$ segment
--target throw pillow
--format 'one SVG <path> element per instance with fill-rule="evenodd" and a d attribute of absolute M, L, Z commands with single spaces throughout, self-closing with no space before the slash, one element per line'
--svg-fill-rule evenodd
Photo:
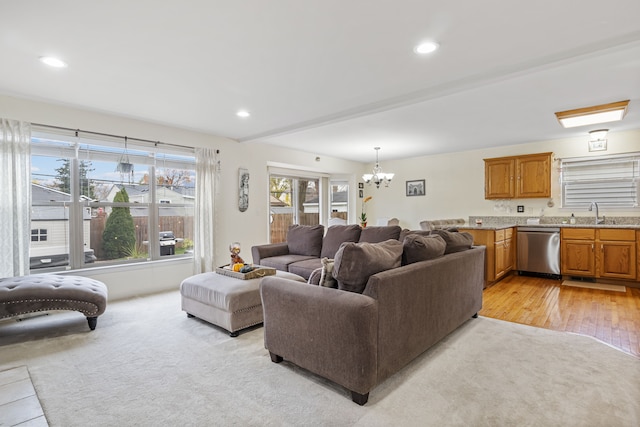
<path fill-rule="evenodd" d="M 445 254 L 462 251 L 470 249 L 473 244 L 473 237 L 470 233 L 464 232 L 453 232 L 445 230 L 433 230 L 432 234 L 436 235 L 440 235 L 444 240 L 446 244 Z"/>
<path fill-rule="evenodd" d="M 334 288 L 338 288 L 338 283 L 333 276 L 334 264 L 334 260 L 325 257 L 321 259 L 322 266 L 321 271 L 321 276 L 319 282 L 319 286 L 329 287 Z"/>
<path fill-rule="evenodd" d="M 358 242 L 360 237 L 362 228 L 356 224 L 349 225 L 335 225 L 328 228 L 323 240 L 322 246 L 321 257 L 326 257 L 332 259 L 334 258 L 337 251 L 342 243 L 347 242 Z"/>
<path fill-rule="evenodd" d="M 287 243 L 290 254 L 309 256 L 319 258 L 321 253 L 322 245 L 322 241 L 324 233 L 324 226 L 322 225 L 307 226 L 303 225 L 293 225 L 289 227 L 287 235 Z"/>
<path fill-rule="evenodd" d="M 431 234 L 431 230 L 415 230 L 403 229 L 400 234 L 398 240 L 402 242 L 408 235 L 413 235 L 428 236 Z"/>
<path fill-rule="evenodd" d="M 401 227 L 396 225 L 397 226 L 378 226 L 366 227 L 362 229 L 360 236 L 359 242 L 377 243 L 386 241 L 390 239 L 398 240 L 401 232 Z"/>
<path fill-rule="evenodd" d="M 403 242 L 403 247 L 402 264 L 405 265 L 421 261 L 428 260 L 440 257 L 444 255 L 446 248 L 446 242 L 440 235 L 424 236 L 416 234 L 411 234 L 406 236 Z"/>
<path fill-rule="evenodd" d="M 322 267 L 321 267 L 312 271 L 307 282 L 308 284 L 313 285 L 319 285 L 320 283 L 322 271 Z"/>
<path fill-rule="evenodd" d="M 338 289 L 359 293 L 363 293 L 370 276 L 379 272 L 401 266 L 402 250 L 403 250 L 402 243 L 397 240 L 391 239 L 380 243 L 357 243 L 349 242 L 342 244 L 335 257 L 334 264 L 333 277 L 338 281 Z"/>

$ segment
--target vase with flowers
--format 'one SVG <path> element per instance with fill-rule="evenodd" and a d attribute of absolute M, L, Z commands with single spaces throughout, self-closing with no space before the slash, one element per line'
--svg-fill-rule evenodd
<path fill-rule="evenodd" d="M 372 196 L 368 196 L 363 200 L 362 204 L 362 208 L 360 216 L 360 224 L 363 228 L 367 226 L 367 217 L 365 208 L 365 204 L 372 199 Z"/>

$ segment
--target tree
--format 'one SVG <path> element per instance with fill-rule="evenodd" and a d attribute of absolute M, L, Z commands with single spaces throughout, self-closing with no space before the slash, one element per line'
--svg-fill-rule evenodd
<path fill-rule="evenodd" d="M 108 216 L 103 234 L 103 248 L 106 259 L 113 259 L 122 258 L 128 256 L 136 245 L 135 226 L 129 207 L 113 207 L 110 215 Z M 114 197 L 114 203 L 120 202 L 127 203 L 130 201 L 126 191 L 123 187 Z"/>
<path fill-rule="evenodd" d="M 79 164 L 80 188 L 80 194 L 91 199 L 95 199 L 93 183 L 87 178 L 87 174 L 95 170 L 92 166 L 92 162 L 81 160 Z M 70 159 L 57 159 L 63 163 L 59 168 L 55 169 L 57 174 L 55 178 L 57 188 L 61 191 L 70 194 L 71 190 L 70 163 Z"/>
<path fill-rule="evenodd" d="M 192 181 L 190 171 L 186 170 L 172 169 L 164 168 L 160 174 L 156 175 L 156 181 L 157 185 L 172 187 L 182 186 L 191 182 Z M 139 183 L 142 184 L 149 184 L 149 175 L 147 172 L 141 179 Z M 157 171 L 160 172 L 160 169 Z"/>

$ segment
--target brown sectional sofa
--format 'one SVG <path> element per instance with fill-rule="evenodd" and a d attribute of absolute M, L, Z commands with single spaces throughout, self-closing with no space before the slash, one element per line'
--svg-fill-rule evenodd
<path fill-rule="evenodd" d="M 378 244 L 397 256 L 400 244 L 404 265 L 377 272 L 364 279 L 362 291 L 339 281 L 349 279 L 341 273 L 334 270 L 333 276 L 337 278 L 341 289 L 300 283 L 272 276 L 264 278 L 261 283 L 261 296 L 263 305 L 265 347 L 275 363 L 286 360 L 349 389 L 353 401 L 361 405 L 366 403 L 371 390 L 472 317 L 476 317 L 482 305 L 485 246 L 455 247 L 457 235 L 443 237 L 448 248 L 432 259 L 420 260 L 415 257 L 425 247 L 410 251 L 407 245 L 411 237 L 403 238 L 404 243 L 389 241 Z M 351 248 L 357 257 L 349 261 L 342 260 L 342 265 L 353 267 L 360 259 L 364 266 L 358 274 L 366 274 L 367 265 L 377 265 L 376 260 L 367 259 L 367 251 L 362 251 L 361 245 L 345 244 L 341 250 L 345 252 Z M 340 257 L 347 256 L 337 252 L 335 263 L 337 268 Z"/>
<path fill-rule="evenodd" d="M 399 226 L 361 227 L 357 225 L 335 225 L 328 228 L 325 236 L 323 225 L 310 226 L 294 225 L 289 228 L 287 236 L 287 242 L 261 245 L 252 247 L 252 260 L 254 264 L 270 267 L 296 274 L 308 279 L 313 271 L 321 267 L 321 258 L 333 258 L 343 242 L 365 242 L 376 243 L 391 239 L 399 240 L 402 230 Z"/>

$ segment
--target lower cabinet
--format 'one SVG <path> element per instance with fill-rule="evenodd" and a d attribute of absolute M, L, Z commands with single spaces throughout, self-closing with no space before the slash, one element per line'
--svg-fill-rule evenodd
<path fill-rule="evenodd" d="M 485 286 L 501 279 L 514 268 L 515 254 L 515 237 L 514 228 L 509 228 L 496 230 L 471 228 L 459 229 L 469 233 L 474 237 L 474 245 L 482 245 L 486 246 L 485 262 Z"/>
<path fill-rule="evenodd" d="M 636 241 L 636 231 L 629 229 L 562 228 L 561 233 L 561 266 L 562 274 L 576 276 L 632 280 L 636 280 L 637 274 Z"/>

